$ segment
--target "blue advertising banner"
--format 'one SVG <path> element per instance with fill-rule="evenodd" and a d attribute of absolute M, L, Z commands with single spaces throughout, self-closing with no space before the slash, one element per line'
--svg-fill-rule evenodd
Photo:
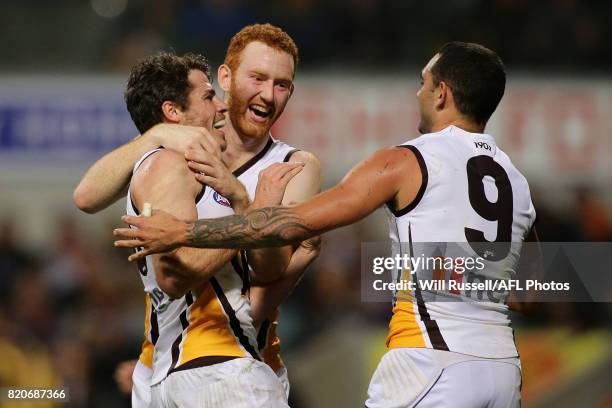
<path fill-rule="evenodd" d="M 73 161 L 82 156 L 90 157 L 104 153 L 136 136 L 138 132 L 133 124 L 125 107 L 122 85 L 118 80 L 98 81 L 92 84 L 84 80 L 57 83 L 50 79 L 44 82 L 39 92 L 35 92 L 36 86 L 26 80 L 22 79 L 1 87 L 2 91 L 0 98 L 0 156 L 3 160 L 36 158 L 51 161 L 58 159 Z M 24 86 L 18 87 L 21 82 Z"/>

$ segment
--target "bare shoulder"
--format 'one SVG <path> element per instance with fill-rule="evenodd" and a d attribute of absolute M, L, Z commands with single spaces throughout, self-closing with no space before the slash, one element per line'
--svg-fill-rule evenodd
<path fill-rule="evenodd" d="M 418 168 L 418 161 L 416 156 L 411 149 L 395 146 L 391 147 L 385 147 L 375 152 L 362 163 L 363 165 L 381 170 L 387 172 L 413 170 Z"/>
<path fill-rule="evenodd" d="M 289 160 L 291 162 L 303 162 L 307 165 L 311 165 L 320 168 L 320 161 L 313 153 L 306 151 L 299 150 L 292 155 Z"/>
<path fill-rule="evenodd" d="M 131 183 L 132 188 L 137 190 L 146 189 L 150 187 L 168 186 L 172 183 L 181 182 L 185 188 L 193 187 L 194 188 L 199 184 L 187 166 L 186 162 L 182 154 L 168 149 L 163 149 L 152 154 L 143 161 L 133 175 Z"/>
<path fill-rule="evenodd" d="M 283 201 L 283 205 L 292 204 L 303 201 L 311 197 L 320 191 L 321 187 L 321 165 L 319 159 L 312 153 L 305 151 L 297 151 L 290 157 L 289 162 L 303 162 L 305 165 L 301 172 L 295 176 L 289 183 Z"/>
<path fill-rule="evenodd" d="M 289 162 L 302 162 L 305 164 L 304 168 L 300 174 L 306 175 L 308 174 L 317 178 L 320 179 L 321 169 L 321 164 L 318 158 L 313 154 L 307 151 L 297 151 L 290 157 Z"/>
<path fill-rule="evenodd" d="M 289 162 L 302 162 L 306 164 L 303 171 L 303 177 L 307 175 L 317 178 L 312 182 L 320 186 L 321 178 L 321 164 L 319 159 L 315 155 L 310 152 L 301 150 L 296 152 L 290 157 Z"/>

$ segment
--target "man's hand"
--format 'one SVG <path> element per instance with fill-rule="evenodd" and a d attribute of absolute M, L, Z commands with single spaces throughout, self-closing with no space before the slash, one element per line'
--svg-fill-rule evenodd
<path fill-rule="evenodd" d="M 153 210 L 151 217 L 129 216 L 123 216 L 122 221 L 137 228 L 118 228 L 113 231 L 114 236 L 129 239 L 118 240 L 113 244 L 117 247 L 135 248 L 144 247 L 144 249 L 128 257 L 128 261 L 138 261 L 148 255 L 170 251 L 180 246 L 184 246 L 186 242 L 187 230 L 187 223 L 176 218 L 167 212 L 159 210 Z"/>
<path fill-rule="evenodd" d="M 321 236 L 315 236 L 301 242 L 293 253 L 284 276 L 293 276 L 295 279 L 293 284 L 296 285 L 308 266 L 320 255 L 322 239 Z"/>
<path fill-rule="evenodd" d="M 132 392 L 133 384 L 132 376 L 138 360 L 128 360 L 120 363 L 117 367 L 114 374 L 114 378 L 121 392 L 128 395 Z"/>
<path fill-rule="evenodd" d="M 221 152 L 225 150 L 226 146 L 226 141 L 224 137 L 222 138 L 212 136 L 207 128 L 174 124 L 158 124 L 143 134 L 143 137 L 154 139 L 156 144 L 183 154 L 190 149 L 203 149 L 210 154 L 219 159 L 221 158 Z"/>
<path fill-rule="evenodd" d="M 295 270 L 302 270 L 318 257 L 319 253 L 320 253 L 322 240 L 321 236 L 315 236 L 306 240 L 302 241 L 293 254 L 287 272 L 291 273 Z"/>
<path fill-rule="evenodd" d="M 259 173 L 255 196 L 252 208 L 257 208 L 280 205 L 283 199 L 287 185 L 294 176 L 301 172 L 304 167 L 304 163 L 300 162 L 288 162 L 284 163 L 274 163 Z"/>
<path fill-rule="evenodd" d="M 185 154 L 185 158 L 188 166 L 195 174 L 197 181 L 204 185 L 208 185 L 221 195 L 229 200 L 236 212 L 244 211 L 250 205 L 248 194 L 244 186 L 233 174 L 222 161 L 219 157 L 201 149 L 189 149 Z"/>

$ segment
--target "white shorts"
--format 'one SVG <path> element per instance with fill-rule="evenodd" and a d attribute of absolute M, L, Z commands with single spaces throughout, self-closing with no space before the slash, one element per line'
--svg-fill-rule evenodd
<path fill-rule="evenodd" d="M 150 385 L 152 376 L 152 369 L 143 364 L 140 360 L 138 360 L 132 375 L 133 387 L 132 386 L 131 400 L 132 408 L 149 408 L 151 401 L 151 389 Z"/>
<path fill-rule="evenodd" d="M 288 400 L 289 397 L 290 389 L 290 385 L 288 377 L 288 373 L 286 368 L 287 367 L 283 366 L 275 372 L 284 389 Z"/>
<path fill-rule="evenodd" d="M 152 387 L 152 408 L 158 408 L 277 408 L 288 408 L 286 394 L 278 378 L 268 365 L 260 361 L 249 358 L 237 358 L 232 360 L 208 366 L 194 368 L 173 372 L 161 382 Z"/>
<path fill-rule="evenodd" d="M 368 398 L 365 404 L 367 408 L 396 408 L 417 407 L 421 408 L 436 407 L 468 408 L 480 406 L 494 407 L 520 407 L 521 370 L 519 358 L 487 359 L 443 351 L 421 348 L 399 348 L 388 351 L 381 360 L 373 376 L 368 389 Z"/>

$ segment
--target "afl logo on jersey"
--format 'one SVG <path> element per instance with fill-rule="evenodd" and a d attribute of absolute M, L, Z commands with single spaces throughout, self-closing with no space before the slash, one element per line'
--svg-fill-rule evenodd
<path fill-rule="evenodd" d="M 231 205 L 229 201 L 224 197 L 215 191 L 213 195 L 214 200 L 219 204 L 227 207 L 231 207 Z"/>

